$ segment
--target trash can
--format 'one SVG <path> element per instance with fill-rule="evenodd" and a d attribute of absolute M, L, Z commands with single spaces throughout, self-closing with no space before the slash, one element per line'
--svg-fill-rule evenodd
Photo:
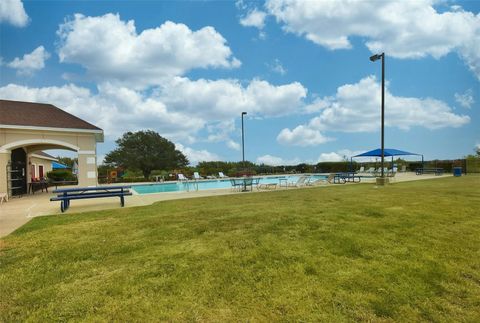
<path fill-rule="evenodd" d="M 453 173 L 455 177 L 458 177 L 462 176 L 462 167 L 454 167 L 453 169 Z"/>

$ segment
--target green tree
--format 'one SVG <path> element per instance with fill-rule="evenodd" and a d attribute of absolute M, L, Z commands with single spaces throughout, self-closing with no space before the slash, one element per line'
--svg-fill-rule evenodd
<path fill-rule="evenodd" d="M 58 162 L 69 167 L 70 168 L 72 168 L 75 161 L 76 163 L 77 159 L 78 158 L 63 157 L 57 156 Z"/>
<path fill-rule="evenodd" d="M 134 169 L 141 170 L 145 179 L 149 178 L 152 170 L 156 170 L 178 168 L 184 167 L 188 164 L 188 160 L 183 153 L 175 149 L 175 145 L 167 139 L 162 137 L 156 132 L 148 130 L 148 131 L 129 132 L 124 133 L 122 137 L 116 140 L 117 148 L 106 155 L 105 162 L 110 165 L 119 166 L 128 169 Z"/>

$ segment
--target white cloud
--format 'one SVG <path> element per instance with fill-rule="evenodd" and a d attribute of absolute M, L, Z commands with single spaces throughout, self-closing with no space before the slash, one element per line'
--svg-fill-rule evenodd
<path fill-rule="evenodd" d="M 268 154 L 259 157 L 256 159 L 256 163 L 259 164 L 263 164 L 271 166 L 297 165 L 301 163 L 302 162 L 300 159 L 296 158 L 290 160 L 286 160 L 280 157 L 274 156 Z"/>
<path fill-rule="evenodd" d="M 220 159 L 222 158 L 217 155 L 206 150 L 196 150 L 189 147 L 185 147 L 185 146 L 179 143 L 176 143 L 176 149 L 180 150 L 187 157 L 189 161 L 190 165 L 195 165 L 203 161 L 215 161 L 222 160 Z"/>
<path fill-rule="evenodd" d="M 259 29 L 263 29 L 265 25 L 266 12 L 260 11 L 255 8 L 254 9 L 248 12 L 245 16 L 240 19 L 240 23 L 242 26 L 249 27 L 255 27 Z"/>
<path fill-rule="evenodd" d="M 347 149 L 343 149 L 335 152 L 321 153 L 319 157 L 318 158 L 317 162 L 334 162 L 341 161 L 346 160 L 344 159 L 350 160 L 351 157 L 359 154 L 363 152 L 364 151 L 352 151 Z"/>
<path fill-rule="evenodd" d="M 334 162 L 343 161 L 345 157 L 335 152 L 332 152 L 328 153 L 321 153 L 318 159 L 318 162 Z"/>
<path fill-rule="evenodd" d="M 301 125 L 291 130 L 286 128 L 281 131 L 277 137 L 277 141 L 282 144 L 288 145 L 299 146 L 313 146 L 321 144 L 330 141 L 331 139 L 325 136 L 318 130 L 313 129 L 306 126 Z"/>
<path fill-rule="evenodd" d="M 454 94 L 455 100 L 458 103 L 462 106 L 466 108 L 470 109 L 474 102 L 473 93 L 472 89 L 469 89 L 462 94 L 456 93 Z"/>
<path fill-rule="evenodd" d="M 207 141 L 216 142 L 224 142 L 229 149 L 239 150 L 239 145 L 230 137 L 235 131 L 234 120 L 239 118 L 241 111 L 248 111 L 249 116 L 275 116 L 289 114 L 301 109 L 306 92 L 302 85 L 297 83 L 276 86 L 264 81 L 254 80 L 244 87 L 237 80 L 222 80 L 214 81 L 204 80 L 192 81 L 186 78 L 171 78 L 169 83 L 152 91 L 139 91 L 105 82 L 98 85 L 98 93 L 94 94 L 88 89 L 71 84 L 60 87 L 51 87 L 33 88 L 12 84 L 0 88 L 0 98 L 36 102 L 48 102 L 58 106 L 104 129 L 107 137 L 114 138 L 126 131 L 145 129 L 153 129 L 169 139 L 189 144 L 204 140 L 198 137 L 199 130 L 206 129 L 208 133 Z"/>
<path fill-rule="evenodd" d="M 240 147 L 241 148 L 239 143 L 232 140 L 228 140 L 226 144 L 227 144 L 227 147 L 233 150 L 240 151 Z"/>
<path fill-rule="evenodd" d="M 226 44 L 226 40 L 212 27 L 208 26 L 192 32 L 186 25 L 169 21 L 154 29 L 147 29 L 138 34 L 133 20 L 126 22 L 121 20 L 119 16 L 110 13 L 103 16 L 95 17 L 88 17 L 76 13 L 73 18 L 60 26 L 57 32 L 61 40 L 58 49 L 60 62 L 77 63 L 84 66 L 90 76 L 98 80 L 114 81 L 138 88 L 161 83 L 165 77 L 181 75 L 194 68 L 234 68 L 240 66 L 240 61 L 233 57 L 230 49 Z"/>
<path fill-rule="evenodd" d="M 332 50 L 341 49 L 349 49 L 353 46 L 349 40 L 353 37 L 360 37 L 365 39 L 365 45 L 373 52 L 386 52 L 388 56 L 400 58 L 419 58 L 427 56 L 431 56 L 438 59 L 453 51 L 458 53 L 480 80 L 480 15 L 462 10 L 457 6 L 453 10 L 440 13 L 434 7 L 434 0 L 413 1 L 312 1 L 290 0 L 269 0 L 266 4 L 268 13 L 275 16 L 277 21 L 282 23 L 285 31 L 300 35 L 317 44 Z"/>
<path fill-rule="evenodd" d="M 300 125 L 292 130 L 286 128 L 279 133 L 277 140 L 281 143 L 300 146 L 318 145 L 325 142 L 329 139 L 322 134 L 327 131 L 356 132 L 374 132 L 379 130 L 380 116 L 381 86 L 373 76 L 368 76 L 357 83 L 340 86 L 334 96 L 316 100 L 311 107 L 305 107 L 308 112 L 318 111 L 319 115 L 310 120 L 307 125 Z M 413 127 L 423 127 L 431 130 L 448 127 L 460 127 L 470 122 L 470 116 L 455 114 L 450 106 L 442 101 L 430 98 L 420 98 L 395 96 L 390 93 L 387 86 L 385 96 L 385 126 L 407 130 Z"/>
<path fill-rule="evenodd" d="M 104 84 L 98 87 L 98 94 L 91 93 L 89 89 L 76 86 L 71 84 L 60 87 L 31 88 L 12 84 L 0 88 L 0 98 L 36 102 L 48 102 L 104 129 L 106 137 L 114 139 L 126 131 L 134 131 L 144 129 L 152 129 L 157 131 L 163 136 L 171 140 L 180 140 L 186 142 L 194 141 L 194 134 L 204 127 L 205 123 L 203 119 L 180 112 L 169 110 L 162 102 L 130 89 Z"/>
<path fill-rule="evenodd" d="M 272 71 L 281 75 L 285 75 L 287 71 L 283 66 L 281 63 L 278 59 L 275 59 L 273 63 L 274 64 L 268 64 L 269 67 Z"/>
<path fill-rule="evenodd" d="M 299 110 L 304 104 L 303 100 L 306 96 L 307 90 L 298 82 L 276 86 L 261 80 L 252 80 L 245 88 L 236 80 L 230 80 L 222 79 L 214 81 L 202 79 L 192 81 L 187 78 L 176 77 L 161 86 L 157 94 L 171 109 L 181 109 L 187 111 L 190 115 L 201 116 L 210 120 L 228 120 L 238 117 L 242 111 L 247 111 L 249 115 L 270 116 L 279 116 L 293 113 Z"/>
<path fill-rule="evenodd" d="M 43 69 L 45 66 L 45 62 L 50 56 L 43 46 L 38 46 L 35 50 L 28 54 L 25 54 L 22 59 L 17 57 L 11 62 L 6 65 L 10 67 L 16 69 L 18 74 L 23 75 L 30 75 L 39 70 Z"/>
<path fill-rule="evenodd" d="M 0 23 L 9 23 L 17 27 L 23 27 L 28 24 L 29 18 L 25 11 L 23 4 L 20 0 L 2 0 L 0 3 Z"/>

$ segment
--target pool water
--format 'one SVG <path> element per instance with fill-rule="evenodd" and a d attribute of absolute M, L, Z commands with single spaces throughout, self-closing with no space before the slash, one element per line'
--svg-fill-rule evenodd
<path fill-rule="evenodd" d="M 177 182 L 159 183 L 151 184 L 133 185 L 132 188 L 136 193 L 141 194 L 172 192 L 193 191 L 198 190 L 221 189 L 231 188 L 231 184 L 230 179 L 217 179 L 215 180 L 205 180 L 199 181 Z M 283 186 L 285 182 L 294 183 L 299 179 L 299 175 L 288 175 L 284 176 L 254 177 L 260 179 L 258 184 L 280 184 L 281 181 Z M 309 180 L 312 181 L 328 178 L 324 175 L 312 175 Z"/>

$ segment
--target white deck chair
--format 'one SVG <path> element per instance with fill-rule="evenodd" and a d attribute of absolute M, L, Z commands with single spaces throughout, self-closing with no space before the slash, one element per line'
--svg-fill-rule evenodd
<path fill-rule="evenodd" d="M 223 172 L 219 172 L 218 175 L 219 173 L 219 178 L 226 178 L 229 176 L 225 176 Z"/>
<path fill-rule="evenodd" d="M 182 173 L 180 173 L 176 176 L 178 176 L 178 180 L 183 181 L 188 181 L 188 177 L 187 179 Z"/>
<path fill-rule="evenodd" d="M 362 173 L 366 171 L 365 170 L 364 166 L 361 166 L 359 170 L 358 169 L 358 173 Z"/>
<path fill-rule="evenodd" d="M 301 175 L 296 182 L 293 182 L 287 183 L 287 187 L 298 187 L 305 186 L 307 181 L 310 177 L 311 176 Z"/>
<path fill-rule="evenodd" d="M 195 180 L 199 180 L 204 178 L 198 174 L 200 173 L 198 173 L 198 172 L 194 172 L 193 176 Z"/>
<path fill-rule="evenodd" d="M 3 204 L 3 201 L 8 202 L 8 194 L 6 193 L 0 193 L 0 205 Z"/>

